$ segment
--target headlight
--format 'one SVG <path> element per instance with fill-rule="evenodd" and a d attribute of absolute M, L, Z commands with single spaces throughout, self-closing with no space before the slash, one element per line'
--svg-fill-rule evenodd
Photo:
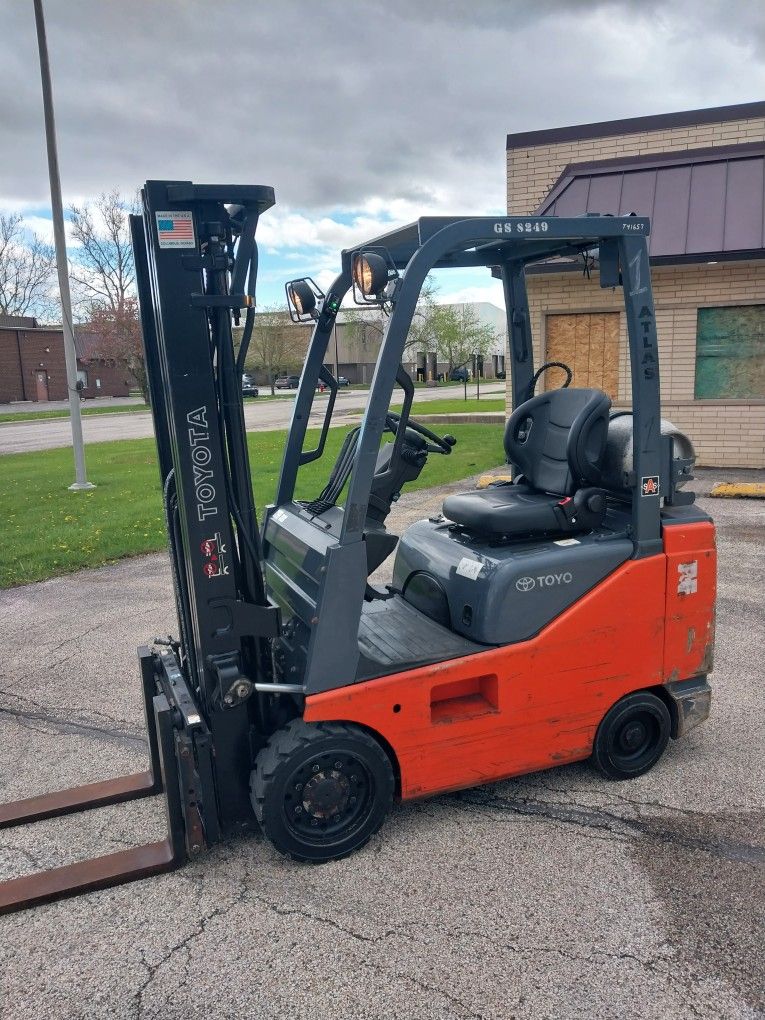
<path fill-rule="evenodd" d="M 309 284 L 303 280 L 292 281 L 288 286 L 287 291 L 289 300 L 298 315 L 301 316 L 309 315 L 316 308 L 316 296 Z"/>
<path fill-rule="evenodd" d="M 353 278 L 356 285 L 364 296 L 368 297 L 380 294 L 388 284 L 389 276 L 387 263 L 383 257 L 373 252 L 363 252 L 355 255 L 353 265 Z"/>

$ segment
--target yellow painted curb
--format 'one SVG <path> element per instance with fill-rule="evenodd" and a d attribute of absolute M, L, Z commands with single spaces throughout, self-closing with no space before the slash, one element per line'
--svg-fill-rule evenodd
<path fill-rule="evenodd" d="M 765 499 L 765 483 L 733 483 L 725 482 L 716 484 L 712 489 L 710 494 L 712 497 L 735 498 L 744 498 Z"/>

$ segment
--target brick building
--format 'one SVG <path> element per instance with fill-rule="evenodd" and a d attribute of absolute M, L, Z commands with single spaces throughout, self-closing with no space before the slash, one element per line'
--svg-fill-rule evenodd
<path fill-rule="evenodd" d="M 19 401 L 58 401 L 68 399 L 65 361 L 62 330 L 54 327 L 40 327 L 33 317 L 0 316 L 0 403 Z M 97 338 L 81 327 L 75 327 L 75 345 L 77 353 L 78 380 L 83 384 L 82 395 L 85 399 L 106 396 L 128 396 L 135 383 L 125 365 L 96 357 Z"/>
<path fill-rule="evenodd" d="M 636 214 L 651 217 L 650 250 L 660 349 L 663 413 L 694 439 L 700 465 L 765 467 L 765 103 L 758 103 L 515 134 L 507 137 L 507 183 L 508 215 L 555 214 L 571 216 L 588 213 Z M 528 289 L 537 362 L 561 359 L 573 368 L 576 385 L 596 385 L 609 393 L 616 407 L 629 406 L 630 384 L 625 319 L 618 294 L 600 289 L 596 266 L 586 279 L 581 260 L 545 266 L 528 275 Z"/>

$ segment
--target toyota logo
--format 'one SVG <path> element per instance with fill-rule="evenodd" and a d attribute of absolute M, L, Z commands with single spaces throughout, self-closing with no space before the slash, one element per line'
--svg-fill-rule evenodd
<path fill-rule="evenodd" d="M 536 583 L 533 577 L 526 576 L 519 578 L 516 582 L 516 588 L 522 592 L 527 592 L 533 589 Z"/>

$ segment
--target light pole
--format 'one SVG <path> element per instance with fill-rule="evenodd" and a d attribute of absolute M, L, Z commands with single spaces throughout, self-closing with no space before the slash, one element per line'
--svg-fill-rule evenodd
<path fill-rule="evenodd" d="M 77 362 L 74 341 L 63 212 L 52 97 L 52 88 L 42 1 L 34 0 L 34 7 L 40 62 L 45 127 L 51 198 L 52 218 L 62 316 L 62 324 L 72 436 L 75 464 L 75 481 L 68 487 L 72 490 L 88 490 L 96 487 L 87 480 L 86 474 L 79 392 L 77 388 Z"/>

